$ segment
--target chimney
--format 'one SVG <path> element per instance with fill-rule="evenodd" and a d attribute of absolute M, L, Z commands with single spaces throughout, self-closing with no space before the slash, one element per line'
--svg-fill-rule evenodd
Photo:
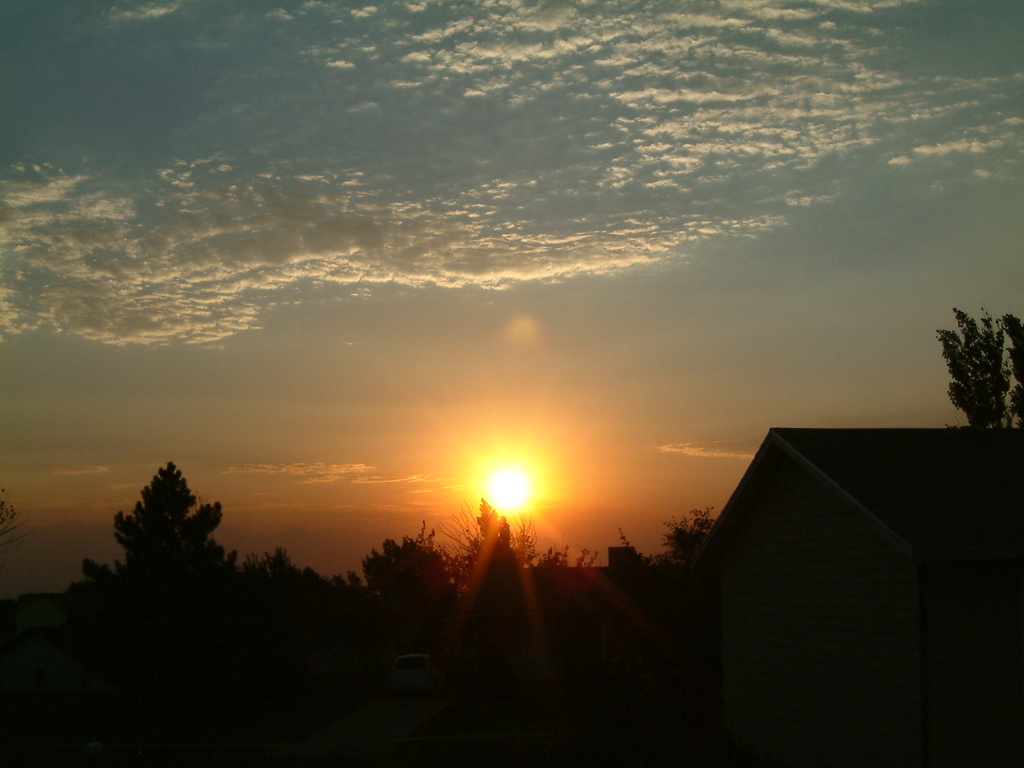
<path fill-rule="evenodd" d="M 634 546 L 613 546 L 608 548 L 608 568 L 615 570 L 624 570 L 635 566 L 638 561 L 638 556 Z"/>

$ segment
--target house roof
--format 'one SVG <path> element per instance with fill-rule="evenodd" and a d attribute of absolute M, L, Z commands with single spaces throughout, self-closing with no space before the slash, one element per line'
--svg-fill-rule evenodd
<path fill-rule="evenodd" d="M 111 691 L 121 690 L 121 686 L 114 680 L 127 675 L 124 671 L 113 668 L 107 655 L 102 653 L 96 645 L 95 639 L 79 632 L 62 627 L 34 627 L 0 645 L 0 664 L 4 663 L 6 656 L 25 644 L 40 643 L 48 646 L 92 673 L 91 687 Z M 52 659 L 52 651 L 45 655 Z"/>
<path fill-rule="evenodd" d="M 842 500 L 907 556 L 919 561 L 1024 557 L 1024 430 L 957 428 L 933 429 L 812 429 L 772 428 L 694 561 L 695 567 L 705 567 L 714 560 L 748 512 L 757 491 L 781 459 L 790 458 Z"/>
<path fill-rule="evenodd" d="M 85 585 L 76 585 L 63 592 L 58 593 L 54 592 L 24 593 L 17 598 L 15 611 L 19 611 L 31 604 L 37 602 L 47 602 L 63 611 L 69 618 L 79 616 L 93 612 L 104 604 L 96 589 Z"/>

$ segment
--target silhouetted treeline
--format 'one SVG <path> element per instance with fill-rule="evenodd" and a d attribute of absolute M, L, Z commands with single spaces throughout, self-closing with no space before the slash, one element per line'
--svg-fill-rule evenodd
<path fill-rule="evenodd" d="M 83 739 L 99 735 L 116 741 L 207 740 L 294 741 L 314 732 L 359 702 L 384 692 L 388 666 L 398 653 L 428 652 L 444 665 L 449 681 L 471 695 L 484 689 L 490 698 L 512 695 L 526 685 L 579 686 L 581 681 L 642 676 L 679 690 L 705 710 L 714 697 L 717 623 L 710 592 L 685 567 L 711 523 L 710 510 L 697 510 L 681 521 L 668 521 L 664 553 L 645 557 L 623 542 L 605 567 L 593 567 L 594 556 L 585 551 L 570 568 L 567 548 L 538 555 L 532 527 L 523 522 L 515 529 L 483 500 L 477 515 L 466 510 L 439 536 L 424 525 L 416 535 L 386 540 L 363 559 L 361 574 L 327 577 L 295 564 L 283 548 L 239 559 L 212 538 L 221 518 L 220 504 L 200 504 L 177 468 L 170 463 L 158 471 L 131 513 L 115 516 L 114 533 L 125 555 L 112 566 L 83 562 L 85 579 L 52 600 L 64 603 L 66 624 L 38 630 L 40 642 L 51 642 L 91 676 L 93 689 L 77 692 L 82 705 L 60 726 L 66 739 L 78 722 Z M 7 738 L 45 737 L 58 721 L 26 715 L 3 723 Z"/>

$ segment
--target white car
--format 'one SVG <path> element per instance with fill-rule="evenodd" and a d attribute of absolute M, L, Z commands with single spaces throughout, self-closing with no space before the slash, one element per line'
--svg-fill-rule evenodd
<path fill-rule="evenodd" d="M 392 666 L 390 681 L 390 688 L 393 692 L 402 693 L 423 693 L 438 690 L 440 683 L 440 675 L 434 659 L 428 654 L 406 654 L 396 658 Z"/>

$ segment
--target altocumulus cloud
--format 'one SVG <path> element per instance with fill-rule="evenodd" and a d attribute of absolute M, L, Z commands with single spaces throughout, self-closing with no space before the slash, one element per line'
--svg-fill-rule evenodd
<path fill-rule="evenodd" d="M 837 204 L 864 179 L 907 179 L 927 190 L 940 175 L 946 187 L 1019 176 L 1023 124 L 1014 111 L 1024 89 L 1018 54 L 983 54 L 998 11 L 970 32 L 977 37 L 961 68 L 934 55 L 926 33 L 950 21 L 924 0 L 856 0 L 641 3 L 415 2 L 360 5 L 322 0 L 266 6 L 182 2 L 121 2 L 75 23 L 63 5 L 11 19 L 24 42 L 12 53 L 27 74 L 12 107 L 68 122 L 116 104 L 121 111 L 93 119 L 72 139 L 18 134 L 0 154 L 0 250 L 3 254 L 0 333 L 45 327 L 108 342 L 215 341 L 260 324 L 262 311 L 273 303 L 301 301 L 309 290 L 345 295 L 384 284 L 501 288 L 523 280 L 551 281 L 685 259 L 707 238 L 749 237 L 788 224 L 796 210 Z M 85 49 L 114 64 L 94 74 L 98 103 L 64 92 L 51 73 L 72 72 Z M 32 45 L 60 30 L 66 46 L 42 63 Z M 130 159 L 120 156 L 117 140 L 133 147 Z M 151 83 L 132 74 L 137 70 L 155 73 Z"/>
<path fill-rule="evenodd" d="M 306 463 L 264 464 L 248 464 L 224 470 L 224 474 L 250 474 L 269 475 L 278 474 L 301 478 L 302 483 L 328 483 L 342 481 L 348 481 L 355 484 L 413 484 L 436 483 L 436 478 L 422 474 L 394 476 L 388 476 L 369 474 L 375 470 L 374 466 L 358 463 L 336 464 L 320 462 Z"/>
<path fill-rule="evenodd" d="M 332 482 L 343 480 L 352 480 L 374 469 L 372 466 L 363 464 L 333 464 L 321 462 L 311 463 L 263 464 L 247 464 L 237 467 L 233 467 L 223 470 L 225 474 L 243 473 L 248 474 L 282 474 L 301 478 L 303 482 L 311 483 Z"/>

